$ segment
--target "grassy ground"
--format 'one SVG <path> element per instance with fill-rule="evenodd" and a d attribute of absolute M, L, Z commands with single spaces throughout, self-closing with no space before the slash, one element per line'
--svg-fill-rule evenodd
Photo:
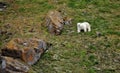
<path fill-rule="evenodd" d="M 5 16 L 5 20 L 3 23 L 2 20 L 3 13 L 1 11 L 1 21 L 0 25 L 2 26 L 9 23 L 11 28 L 8 30 L 15 33 L 13 37 L 20 37 L 22 38 L 27 37 L 35 37 L 44 39 L 53 44 L 53 45 L 42 57 L 36 64 L 32 66 L 32 67 L 34 71 L 33 73 L 120 73 L 120 1 L 118 0 L 58 0 L 15 0 L 17 1 L 10 6 L 9 6 L 7 11 L 6 12 Z M 65 25 L 62 35 L 58 36 L 55 36 L 50 34 L 43 29 L 41 29 L 41 23 L 42 23 L 47 12 L 53 9 L 62 10 L 66 13 L 64 15 L 70 17 L 74 19 L 72 25 L 69 26 Z M 83 21 L 87 21 L 91 24 L 92 28 L 92 32 L 83 33 L 79 33 L 79 35 L 76 31 L 76 23 L 79 22 L 85 22 Z M 97 36 L 97 32 L 98 32 L 102 33 L 100 37 Z M 29 31 L 33 29 L 33 32 L 29 32 Z M 53 1 L 58 1 L 56 2 Z"/>

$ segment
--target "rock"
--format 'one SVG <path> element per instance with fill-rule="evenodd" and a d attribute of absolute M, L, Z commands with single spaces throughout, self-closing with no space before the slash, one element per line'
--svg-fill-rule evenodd
<path fill-rule="evenodd" d="M 62 33 L 63 28 L 64 24 L 68 25 L 72 24 L 72 21 L 73 19 L 66 16 L 63 16 L 62 11 L 64 10 L 57 10 L 59 11 L 54 10 L 53 11 L 49 11 L 46 16 L 45 19 L 45 21 L 41 24 L 46 27 L 47 27 L 48 32 L 52 34 L 59 35 Z"/>
<path fill-rule="evenodd" d="M 62 15 L 61 16 L 60 12 L 53 10 L 55 11 L 52 11 L 48 12 L 48 13 L 45 19 L 45 24 L 44 24 L 47 28 L 48 30 L 51 34 L 60 35 L 62 31 L 64 23 L 64 21 Z"/>
<path fill-rule="evenodd" d="M 74 19 L 67 17 L 65 17 L 63 18 L 64 22 L 65 25 L 69 25 L 72 24 L 72 20 Z"/>
<path fill-rule="evenodd" d="M 96 35 L 98 37 L 102 36 L 101 32 L 98 32 L 97 30 Z"/>
<path fill-rule="evenodd" d="M 4 56 L 0 57 L 0 73 L 28 73 L 29 69 L 29 66 L 18 60 L 14 59 L 10 57 L 2 57 Z"/>
<path fill-rule="evenodd" d="M 48 46 L 46 42 L 42 40 L 33 38 L 27 39 L 15 38 L 13 39 L 6 44 L 2 50 L 2 55 L 5 56 L 16 58 L 20 59 L 27 63 L 27 64 L 32 65 L 38 61 L 43 53 L 48 49 Z"/>

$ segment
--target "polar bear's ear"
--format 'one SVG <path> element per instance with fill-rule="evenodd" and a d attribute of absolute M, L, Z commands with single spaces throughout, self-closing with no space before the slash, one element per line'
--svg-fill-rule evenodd
<path fill-rule="evenodd" d="M 81 24 L 82 23 L 77 23 L 77 26 L 80 26 Z"/>

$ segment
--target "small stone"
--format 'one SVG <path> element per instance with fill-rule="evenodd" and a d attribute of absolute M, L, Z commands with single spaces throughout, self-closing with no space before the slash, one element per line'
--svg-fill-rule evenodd
<path fill-rule="evenodd" d="M 96 32 L 96 36 L 98 37 L 102 36 L 101 32 Z"/>

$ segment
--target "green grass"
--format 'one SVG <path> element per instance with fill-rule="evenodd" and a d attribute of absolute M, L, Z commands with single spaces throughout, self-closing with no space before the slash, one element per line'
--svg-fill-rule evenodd
<path fill-rule="evenodd" d="M 22 37 L 20 38 L 29 37 L 35 37 L 43 39 L 53 44 L 53 45 L 41 58 L 36 64 L 32 66 L 32 69 L 30 73 L 120 73 L 120 65 L 119 61 L 120 53 L 120 24 L 119 26 L 120 20 L 120 1 L 118 0 L 60 0 L 56 3 L 51 0 L 17 0 L 12 6 L 8 7 L 6 18 L 5 22 L 0 22 L 1 27 L 8 23 L 12 26 L 9 29 L 10 32 L 15 32 L 13 38 L 16 37 Z M 65 7 L 66 16 L 72 17 L 74 19 L 72 25 L 69 26 L 65 25 L 62 34 L 58 36 L 55 36 L 48 33 L 45 29 L 41 27 L 41 24 L 44 20 L 44 18 L 46 14 L 49 10 L 59 9 L 63 9 L 64 5 Z M 83 22 L 86 21 L 90 23 L 91 25 L 92 30 L 91 32 L 83 33 L 79 33 L 78 35 L 76 28 L 76 23 L 79 22 Z M 35 32 L 31 33 L 28 31 L 33 27 Z M 100 32 L 101 36 L 99 37 L 98 38 L 96 32 Z M 2 42 L 1 41 L 0 45 L 5 43 Z M 0 36 L 0 37 L 4 38 L 4 36 Z M 0 16 L 2 16 L 1 12 Z"/>

